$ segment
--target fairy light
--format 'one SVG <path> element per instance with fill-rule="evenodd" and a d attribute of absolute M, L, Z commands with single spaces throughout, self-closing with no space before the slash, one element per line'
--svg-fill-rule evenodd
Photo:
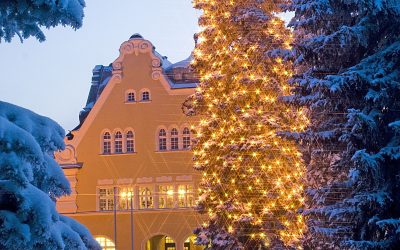
<path fill-rule="evenodd" d="M 199 75 L 201 82 L 190 105 L 202 117 L 198 126 L 193 128 L 197 133 L 193 147 L 196 169 L 202 171 L 201 195 L 200 207 L 217 223 L 206 222 L 201 230 L 210 230 L 209 225 L 218 225 L 238 239 L 247 239 L 243 244 L 252 248 L 271 246 L 277 236 L 285 245 L 298 248 L 304 229 L 304 219 L 295 213 L 304 205 L 303 189 L 304 167 L 301 155 L 294 142 L 276 135 L 281 131 L 300 131 L 307 127 L 308 120 L 304 111 L 294 109 L 281 101 L 280 97 L 291 94 L 291 88 L 286 81 L 293 75 L 292 63 L 286 60 L 284 55 L 265 59 L 266 52 L 271 50 L 290 49 L 293 37 L 279 17 L 267 18 L 266 21 L 253 23 L 246 33 L 246 22 L 237 22 L 232 18 L 238 15 L 237 10 L 244 9 L 257 1 L 211 0 L 193 0 L 194 7 L 203 11 L 200 20 L 201 30 L 198 35 L 199 40 L 195 50 L 193 67 Z M 279 5 L 285 1 L 271 1 L 259 7 L 267 16 L 279 12 Z M 225 204 L 229 204 L 230 209 L 224 209 Z M 244 228 L 243 217 L 247 222 Z"/>

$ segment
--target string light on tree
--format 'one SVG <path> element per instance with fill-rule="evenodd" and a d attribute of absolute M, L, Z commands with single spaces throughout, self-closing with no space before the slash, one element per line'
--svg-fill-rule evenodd
<path fill-rule="evenodd" d="M 284 22 L 275 15 L 281 11 L 279 6 L 286 1 L 258 0 L 194 0 L 194 7 L 203 11 L 199 21 L 202 30 L 198 35 L 198 43 L 195 50 L 192 65 L 199 75 L 201 82 L 194 95 L 185 102 L 184 109 L 188 115 L 198 115 L 202 117 L 196 130 L 197 134 L 193 148 L 196 169 L 202 172 L 202 178 L 198 210 L 209 215 L 209 220 L 201 228 L 197 229 L 198 242 L 209 246 L 213 249 L 264 249 L 274 247 L 300 248 L 300 241 L 304 228 L 304 222 L 298 211 L 303 205 L 303 183 L 304 166 L 299 152 L 294 142 L 281 135 L 287 132 L 299 131 L 307 127 L 307 118 L 302 110 L 295 110 L 282 101 L 282 97 L 290 95 L 292 90 L 286 81 L 292 76 L 292 66 L 289 52 L 292 37 Z"/>

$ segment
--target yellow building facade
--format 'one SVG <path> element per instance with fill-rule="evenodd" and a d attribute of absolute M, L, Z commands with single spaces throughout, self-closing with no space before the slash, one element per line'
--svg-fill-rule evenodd
<path fill-rule="evenodd" d="M 105 249 L 135 249 L 156 250 L 160 249 L 195 250 L 203 249 L 193 244 L 193 230 L 201 224 L 201 218 L 194 210 L 198 180 L 198 174 L 192 168 L 192 154 L 189 150 L 192 135 L 191 127 L 196 121 L 184 115 L 181 108 L 182 104 L 187 97 L 193 93 L 196 86 L 196 78 L 187 66 L 191 58 L 172 65 L 167 59 L 156 52 L 153 44 L 136 34 L 120 46 L 120 56 L 109 66 L 96 66 L 93 72 L 92 84 L 87 104 L 80 116 L 80 124 L 66 138 L 66 149 L 56 154 L 56 158 L 70 182 L 72 190 L 71 196 L 64 197 L 57 202 L 59 212 L 71 217 L 85 225 Z"/>

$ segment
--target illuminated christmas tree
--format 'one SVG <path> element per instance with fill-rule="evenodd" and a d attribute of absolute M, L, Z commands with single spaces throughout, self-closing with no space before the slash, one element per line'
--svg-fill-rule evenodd
<path fill-rule="evenodd" d="M 202 172 L 198 210 L 209 215 L 209 219 L 197 230 L 198 242 L 212 249 L 259 249 L 283 247 L 301 247 L 299 242 L 304 228 L 304 222 L 298 211 L 303 207 L 303 177 L 304 167 L 301 156 L 294 142 L 285 138 L 286 132 L 302 131 L 307 125 L 307 118 L 302 110 L 294 110 L 283 101 L 283 97 L 291 95 L 291 89 L 287 83 L 292 74 L 291 52 L 291 34 L 281 19 L 275 15 L 281 11 L 279 7 L 285 0 L 194 0 L 194 7 L 204 12 L 198 21 L 203 30 L 198 33 L 198 43 L 194 53 L 193 67 L 198 72 L 201 82 L 194 95 L 185 102 L 184 109 L 188 115 L 198 115 L 200 120 L 199 125 L 195 128 L 196 136 L 193 147 L 195 168 Z"/>

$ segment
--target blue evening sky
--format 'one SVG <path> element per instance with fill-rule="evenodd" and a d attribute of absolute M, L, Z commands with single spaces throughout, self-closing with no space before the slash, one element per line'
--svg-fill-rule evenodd
<path fill-rule="evenodd" d="M 57 27 L 45 31 L 47 41 L 40 43 L 32 37 L 21 44 L 16 37 L 11 43 L 0 43 L 0 70 L 2 77 L 0 85 L 0 100 L 12 103 L 29 109 L 35 112 L 49 117 L 56 121 L 67 130 L 74 128 L 78 123 L 78 116 L 79 112 L 85 104 L 90 86 L 93 67 L 97 64 L 107 65 L 115 60 L 119 54 L 119 46 L 134 33 L 139 33 L 154 44 L 158 52 L 168 57 L 170 61 L 175 62 L 185 59 L 190 53 L 194 47 L 193 34 L 198 31 L 197 20 L 199 12 L 193 9 L 190 0 L 117 0 L 113 1 L 99 0 L 86 0 L 85 16 L 82 29 L 75 31 L 69 27 Z"/>

